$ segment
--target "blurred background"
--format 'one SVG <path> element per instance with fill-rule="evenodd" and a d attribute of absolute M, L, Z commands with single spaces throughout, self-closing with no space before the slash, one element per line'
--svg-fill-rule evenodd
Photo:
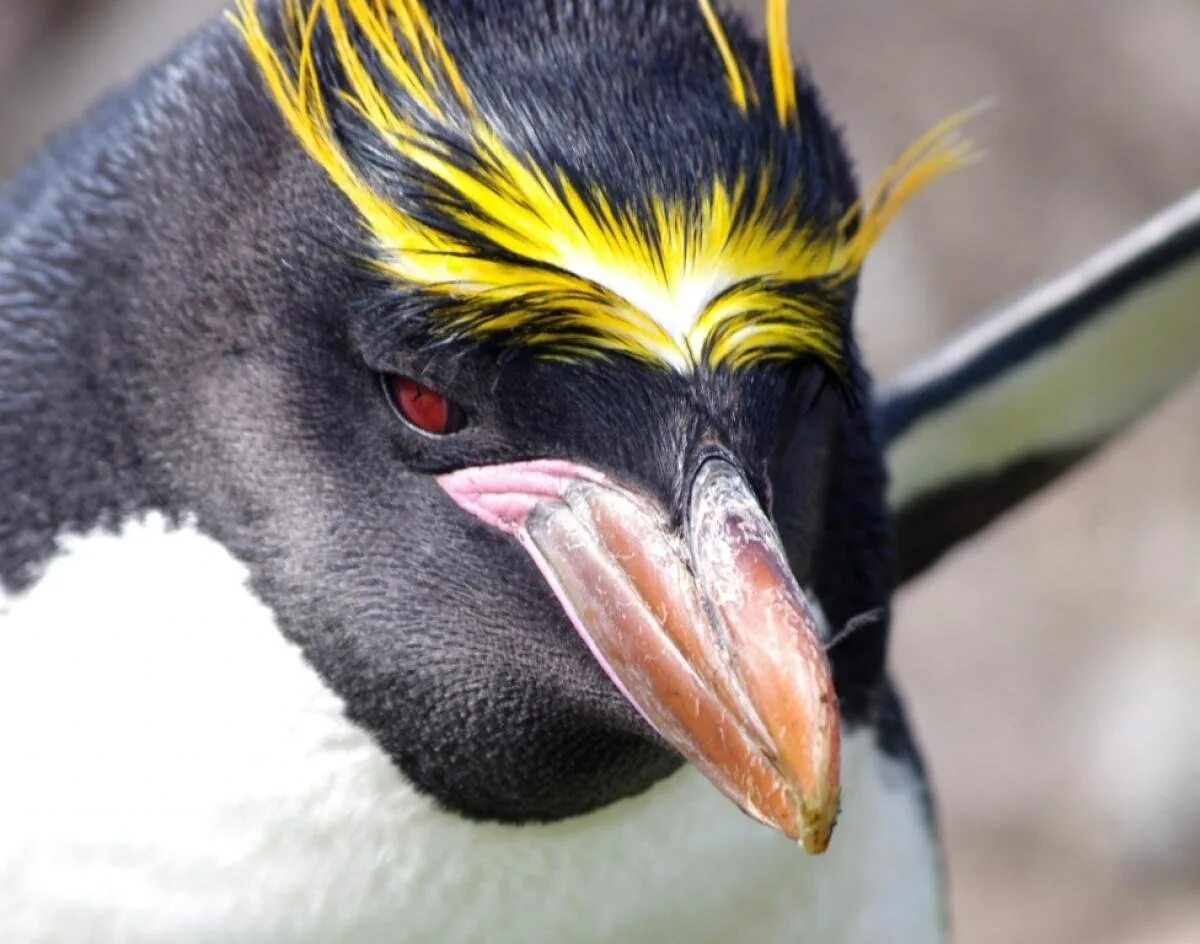
<path fill-rule="evenodd" d="M 898 599 L 894 661 L 931 766 L 949 859 L 953 916 L 960 941 L 984 944 L 1179 944 L 1200 942 L 1200 382 L 1195 384 L 1100 457 L 942 564 Z M 860 313 L 865 348 L 883 380 L 998 302 L 1071 264 L 1200 183 L 1200 3 L 1190 0 L 1096 3 L 1085 0 L 793 0 L 792 39 L 843 124 L 865 179 L 936 119 L 985 98 L 994 104 L 972 127 L 990 157 L 917 199 L 869 261 Z M 47 133 L 68 121 L 113 84 L 127 78 L 223 5 L 217 0 L 0 0 L 0 173 L 6 173 Z M 739 0 L 756 20 L 761 0 Z"/>

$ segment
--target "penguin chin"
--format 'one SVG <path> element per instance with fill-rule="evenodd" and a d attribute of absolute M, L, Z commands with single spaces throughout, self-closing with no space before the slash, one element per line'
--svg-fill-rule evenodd
<path fill-rule="evenodd" d="M 678 772 L 686 761 L 655 734 L 646 730 L 635 732 L 581 721 L 584 712 L 576 712 L 580 717 L 528 730 L 529 741 L 537 743 L 524 753 L 507 752 L 500 763 L 494 758 L 484 765 L 477 756 L 466 762 L 434 769 L 414 766 L 394 757 L 406 779 L 435 800 L 439 806 L 467 820 L 514 825 L 557 822 L 593 814 L 623 800 L 639 796 Z M 587 713 L 588 721 L 598 713 L 594 704 Z M 503 777 L 494 776 L 496 769 L 503 769 Z"/>

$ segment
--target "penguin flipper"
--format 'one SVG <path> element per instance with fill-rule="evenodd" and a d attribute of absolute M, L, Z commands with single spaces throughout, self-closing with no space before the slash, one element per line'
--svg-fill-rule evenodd
<path fill-rule="evenodd" d="M 1076 267 L 1004 307 L 902 375 L 880 393 L 878 404 L 891 475 L 889 499 L 896 527 L 898 580 L 902 583 L 918 575 L 950 549 L 1085 458 L 1200 371 L 1200 189 Z"/>

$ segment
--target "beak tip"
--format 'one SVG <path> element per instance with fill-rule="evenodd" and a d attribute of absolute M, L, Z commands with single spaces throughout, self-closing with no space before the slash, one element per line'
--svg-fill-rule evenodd
<path fill-rule="evenodd" d="M 761 819 L 765 824 L 781 832 L 804 849 L 809 855 L 820 855 L 828 850 L 840 810 L 840 787 L 834 786 L 831 793 L 816 797 L 793 793 L 793 813 L 784 820 Z"/>
<path fill-rule="evenodd" d="M 821 835 L 815 834 L 806 834 L 802 842 L 802 846 L 808 855 L 820 855 L 826 853 L 830 839 L 830 832 Z"/>
<path fill-rule="evenodd" d="M 814 810 L 806 810 L 802 821 L 804 825 L 800 844 L 809 855 L 821 855 L 828 849 L 836 822 L 839 804 L 837 793 L 832 802 Z"/>

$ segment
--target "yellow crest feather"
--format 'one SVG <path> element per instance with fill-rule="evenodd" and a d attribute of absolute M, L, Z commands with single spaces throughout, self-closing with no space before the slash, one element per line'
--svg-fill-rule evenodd
<path fill-rule="evenodd" d="M 857 273 L 868 251 L 904 202 L 925 184 L 968 158 L 966 147 L 951 142 L 956 119 L 938 126 L 900 158 L 830 234 L 780 209 L 764 174 L 748 169 L 731 180 L 700 181 L 701 197 L 687 205 L 649 192 L 637 208 L 616 205 L 600 190 L 516 151 L 480 116 L 466 83 L 421 0 L 283 0 L 283 47 L 273 44 L 252 0 L 238 0 L 233 18 L 286 122 L 300 143 L 355 208 L 376 250 L 375 264 L 383 276 L 443 299 L 431 318 L 448 331 L 498 340 L 520 330 L 522 341 L 561 359 L 615 352 L 685 371 L 702 364 L 715 369 L 811 355 L 839 368 L 844 344 L 835 305 L 825 296 L 788 291 L 786 286 L 812 282 L 837 287 Z M 330 96 L 353 111 L 365 126 L 436 191 L 445 226 L 396 205 L 366 180 L 340 143 L 330 110 Z M 769 63 L 776 117 L 782 125 L 796 126 L 796 85 L 786 34 L 786 0 L 767 0 Z M 761 97 L 748 68 L 739 60 L 709 0 L 697 0 L 727 75 L 730 98 L 742 114 L 758 108 Z M 337 90 L 324 87 L 314 52 L 314 38 L 321 23 L 340 72 Z"/>
<path fill-rule="evenodd" d="M 794 66 L 790 51 L 787 17 L 788 13 L 788 0 L 767 0 L 766 28 L 772 85 L 778 121 L 782 126 L 796 120 L 796 102 Z"/>

